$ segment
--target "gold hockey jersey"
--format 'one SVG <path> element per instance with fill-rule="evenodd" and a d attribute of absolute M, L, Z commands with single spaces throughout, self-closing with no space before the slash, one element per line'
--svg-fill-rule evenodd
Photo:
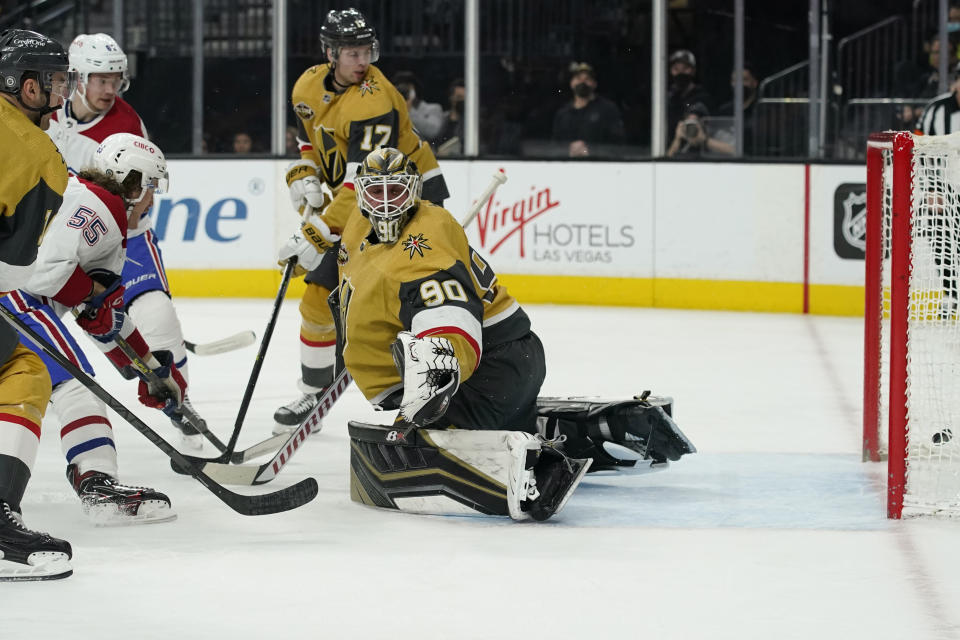
<path fill-rule="evenodd" d="M 0 291 L 8 291 L 24 286 L 30 274 L 30 267 L 36 259 L 39 243 L 50 219 L 59 209 L 67 182 L 67 168 L 61 155 L 49 137 L 9 102 L 0 97 Z"/>
<path fill-rule="evenodd" d="M 376 148 L 387 146 L 399 149 L 414 161 L 424 178 L 423 198 L 439 202 L 449 196 L 435 156 L 428 143 L 420 139 L 412 125 L 405 101 L 388 79 L 373 65 L 369 66 L 362 81 L 337 94 L 326 80 L 330 74 L 329 63 L 308 68 L 295 83 L 291 97 L 298 120 L 300 140 L 308 142 L 300 146 L 301 156 L 317 163 L 319 178 L 331 187 L 337 197 L 324 213 L 324 219 L 335 232 L 343 229 L 354 200 L 352 181 L 360 164 L 369 152 Z M 341 194 L 343 185 L 350 190 Z"/>
<path fill-rule="evenodd" d="M 420 337 L 443 336 L 452 343 L 460 365 L 462 381 L 468 380 L 478 365 L 484 349 L 521 338 L 530 332 L 529 318 L 514 298 L 498 282 L 492 267 L 471 247 L 459 222 L 445 209 L 423 201 L 402 232 L 400 241 L 390 245 L 378 243 L 366 218 L 355 208 L 344 231 L 338 256 L 340 271 L 339 294 L 344 363 L 368 400 L 377 405 L 402 387 L 401 378 L 394 364 L 390 348 L 400 331 L 408 330 Z"/>

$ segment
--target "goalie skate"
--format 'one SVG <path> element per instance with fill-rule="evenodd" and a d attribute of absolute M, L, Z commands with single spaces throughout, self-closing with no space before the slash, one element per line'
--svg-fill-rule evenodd
<path fill-rule="evenodd" d="M 655 397 L 646 392 L 629 400 L 610 400 L 582 397 L 546 397 L 537 399 L 538 429 L 541 435 L 548 439 L 565 436 L 564 453 L 575 458 L 591 457 L 594 461 L 590 471 L 631 468 L 641 471 L 652 471 L 667 468 L 670 461 L 678 461 L 683 455 L 696 452 L 696 448 L 672 420 L 673 400 L 667 397 Z"/>
<path fill-rule="evenodd" d="M 72 549 L 69 543 L 46 534 L 28 529 L 24 524 L 21 515 L 5 501 L 0 501 L 0 581 L 27 581 L 50 580 L 68 577 L 73 573 L 69 561 L 72 556 Z"/>
<path fill-rule="evenodd" d="M 69 465 L 67 469 L 67 477 L 80 498 L 83 512 L 97 526 L 117 526 L 166 522 L 176 518 L 176 513 L 172 511 L 170 501 L 166 495 L 151 488 L 124 485 L 106 473 L 92 470 L 79 476 L 76 465 Z"/>

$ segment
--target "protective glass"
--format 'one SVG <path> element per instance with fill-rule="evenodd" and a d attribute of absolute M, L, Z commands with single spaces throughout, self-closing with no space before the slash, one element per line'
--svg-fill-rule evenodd
<path fill-rule="evenodd" d="M 146 188 L 152 189 L 158 195 L 167 193 L 169 186 L 169 175 L 167 171 L 162 176 L 153 178 L 146 182 L 143 186 Z"/>
<path fill-rule="evenodd" d="M 60 97 L 65 100 L 69 98 L 78 85 L 79 74 L 75 71 L 60 72 L 46 71 L 43 75 L 43 83 L 44 89 L 52 94 Z"/>
<path fill-rule="evenodd" d="M 344 61 L 355 64 L 371 64 L 377 62 L 379 58 L 380 49 L 378 40 L 374 40 L 372 44 L 364 46 L 340 47 L 340 55 Z"/>
<path fill-rule="evenodd" d="M 129 87 L 129 79 L 118 73 L 110 74 L 88 74 L 86 81 L 87 87 L 98 91 L 102 91 L 112 87 L 115 92 L 120 93 L 126 91 Z"/>

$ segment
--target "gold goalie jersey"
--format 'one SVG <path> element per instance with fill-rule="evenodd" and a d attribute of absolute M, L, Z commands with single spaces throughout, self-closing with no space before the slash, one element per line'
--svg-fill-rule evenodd
<path fill-rule="evenodd" d="M 423 178 L 423 198 L 439 202 L 449 196 L 435 156 L 428 143 L 421 140 L 413 128 L 406 104 L 397 90 L 375 66 L 370 65 L 363 80 L 337 95 L 328 80 L 330 64 L 312 66 L 300 76 L 292 91 L 292 102 L 298 118 L 301 156 L 317 164 L 319 178 L 337 194 L 334 203 L 324 211 L 324 220 L 335 232 L 344 228 L 354 200 L 352 181 L 357 169 L 368 153 L 376 148 L 387 146 L 399 149 L 415 162 Z M 343 185 L 350 191 L 341 194 Z"/>
<path fill-rule="evenodd" d="M 403 386 L 391 354 L 391 346 L 400 331 L 407 329 L 419 337 L 442 336 L 452 343 L 459 362 L 462 382 L 467 380 L 479 364 L 484 350 L 526 336 L 530 330 L 529 318 L 514 298 L 499 284 L 491 267 L 469 244 L 461 226 L 447 210 L 423 201 L 403 230 L 399 241 L 389 245 L 378 243 L 367 220 L 356 207 L 344 231 L 338 256 L 340 268 L 340 319 L 342 330 L 344 364 L 370 403 L 378 405 Z"/>

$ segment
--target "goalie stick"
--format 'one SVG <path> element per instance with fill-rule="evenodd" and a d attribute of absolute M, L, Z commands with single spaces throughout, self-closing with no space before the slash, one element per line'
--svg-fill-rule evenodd
<path fill-rule="evenodd" d="M 193 466 L 188 458 L 182 454 L 102 387 L 91 377 L 62 354 L 6 307 L 0 306 L 0 315 L 16 330 L 27 337 L 108 406 L 148 439 L 173 461 L 180 465 L 193 477 L 229 507 L 243 515 L 263 515 L 292 510 L 310 501 L 318 494 L 318 485 L 313 477 L 306 478 L 293 485 L 271 493 L 255 495 L 242 495 L 230 491 L 199 469 Z"/>
<path fill-rule="evenodd" d="M 239 349 L 250 345 L 255 342 L 256 337 L 254 331 L 243 331 L 222 339 L 205 343 L 195 343 L 190 341 L 184 340 L 186 349 L 195 354 L 201 356 L 215 355 Z"/>
<path fill-rule="evenodd" d="M 224 463 L 223 458 L 209 459 L 187 457 L 196 465 L 224 484 L 249 485 L 263 484 L 273 479 L 286 464 L 315 425 L 328 414 L 330 409 L 352 380 L 345 368 L 336 376 L 334 381 L 324 392 L 319 400 L 318 404 L 289 437 L 274 457 L 269 461 L 259 466 L 238 464 L 262 454 L 268 443 L 275 441 L 277 437 L 266 440 L 240 452 L 230 454 L 230 464 Z M 462 226 L 469 225 L 486 202 L 507 179 L 505 172 L 501 169 L 493 174 L 491 181 L 481 195 L 473 204 L 463 220 Z M 179 473 L 185 473 L 175 463 L 171 463 L 173 470 Z"/>

